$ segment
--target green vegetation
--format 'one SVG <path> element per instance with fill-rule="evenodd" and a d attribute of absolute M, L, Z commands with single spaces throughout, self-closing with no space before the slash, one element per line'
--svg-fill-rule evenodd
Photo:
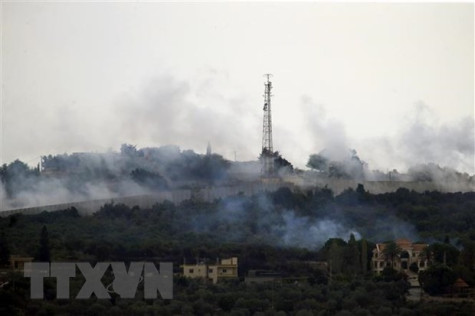
<path fill-rule="evenodd" d="M 131 261 L 174 262 L 175 273 L 181 272 L 179 266 L 183 261 L 194 262 L 195 258 L 213 259 L 238 256 L 240 279 L 213 285 L 175 276 L 174 300 L 144 300 L 140 289 L 135 300 L 123 300 L 116 296 L 109 300 L 55 300 L 55 279 L 45 281 L 45 301 L 29 300 L 29 279 L 14 273 L 4 276 L 11 282 L 0 289 L 0 313 L 4 315 L 27 314 L 58 314 L 95 315 L 100 314 L 145 315 L 208 315 L 376 315 L 473 315 L 473 303 L 409 302 L 405 298 L 409 286 L 405 275 L 388 268 L 377 278 L 370 273 L 371 253 L 375 242 L 390 241 L 397 237 L 408 237 L 431 241 L 431 245 L 425 256 L 434 266 L 420 275 L 421 282 L 429 294 L 439 294 L 459 276 L 471 286 L 475 285 L 474 254 L 475 246 L 475 193 L 460 193 L 446 194 L 435 192 L 418 193 L 402 189 L 392 193 L 372 195 L 361 186 L 356 190 L 348 190 L 336 197 L 327 189 L 293 192 L 284 187 L 275 192 L 251 197 L 237 196 L 211 202 L 189 200 L 177 205 L 167 202 L 157 204 L 149 209 L 107 203 L 93 216 L 81 217 L 74 209 L 28 216 L 14 215 L 0 219 L 0 252 L 43 258 L 49 255 L 52 261 Z M 242 279 L 250 269 L 263 269 L 281 272 L 284 281 L 264 284 L 245 284 Z M 307 261 L 327 261 L 331 272 L 312 269 Z M 343 236 L 334 236 L 324 225 L 333 225 L 349 234 Z M 385 251 L 389 259 L 396 256 L 399 249 L 388 246 Z M 71 286 L 71 294 L 77 293 L 83 281 L 75 280 Z M 319 232 L 327 235 L 318 237 L 310 233 L 323 225 Z"/>

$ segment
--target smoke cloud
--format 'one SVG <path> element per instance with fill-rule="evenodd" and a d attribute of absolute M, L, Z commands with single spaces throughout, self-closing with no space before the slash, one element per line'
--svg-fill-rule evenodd
<path fill-rule="evenodd" d="M 278 203 L 272 201 L 272 194 L 260 194 L 253 197 L 240 196 L 227 198 L 219 201 L 217 205 L 209 206 L 207 211 L 196 210 L 186 215 L 189 219 L 189 227 L 179 227 L 181 229 L 218 236 L 221 241 L 230 242 L 261 243 L 281 247 L 299 247 L 311 249 L 319 249 L 329 238 L 340 238 L 348 241 L 352 233 L 358 240 L 363 237 L 375 241 L 381 241 L 394 240 L 400 238 L 409 238 L 413 240 L 418 240 L 418 234 L 412 225 L 401 220 L 391 213 L 381 214 L 377 211 L 365 206 L 365 213 L 373 214 L 373 225 L 359 223 L 357 218 L 350 219 L 340 207 L 323 210 L 318 214 L 310 216 L 302 214 L 296 210 L 283 207 Z"/>
<path fill-rule="evenodd" d="M 156 77 L 137 94 L 125 96 L 123 100 L 119 101 L 118 110 L 119 121 L 122 122 L 121 133 L 131 138 L 126 141 L 135 142 L 146 142 L 159 145 L 174 144 L 187 148 L 191 148 L 203 152 L 208 142 L 212 145 L 213 150 L 222 154 L 229 159 L 233 159 L 233 155 L 236 151 L 240 157 L 252 158 L 258 157 L 260 111 L 249 111 L 251 102 L 248 98 L 228 90 L 226 74 L 221 73 L 215 73 L 214 77 L 198 78 L 198 85 L 192 86 L 186 82 L 167 76 Z M 254 109 L 260 108 L 256 105 Z"/>
<path fill-rule="evenodd" d="M 475 133 L 474 122 L 474 118 L 467 117 L 451 123 L 440 124 L 427 105 L 421 102 L 416 105 L 416 111 L 415 118 L 406 125 L 396 143 L 405 160 L 412 162 L 412 165 L 426 163 L 435 163 L 445 166 L 450 166 L 456 169 L 474 173 Z"/>
<path fill-rule="evenodd" d="M 360 157 L 369 164 L 370 168 L 377 169 L 384 171 L 396 169 L 405 173 L 410 167 L 418 165 L 433 163 L 442 167 L 447 167 L 471 174 L 475 174 L 475 123 L 473 117 L 465 117 L 456 121 L 440 123 L 436 115 L 431 109 L 431 107 L 423 102 L 417 102 L 413 108 L 413 113 L 408 114 L 405 120 L 401 122 L 399 131 L 394 134 L 363 139 L 359 139 L 349 136 L 344 125 L 336 119 L 327 117 L 325 107 L 316 103 L 306 96 L 301 102 L 304 109 L 310 114 L 307 118 L 307 128 L 310 132 L 310 138 L 313 139 L 315 154 L 323 150 L 328 159 L 339 161 L 347 159 L 349 149 L 355 149 Z"/>

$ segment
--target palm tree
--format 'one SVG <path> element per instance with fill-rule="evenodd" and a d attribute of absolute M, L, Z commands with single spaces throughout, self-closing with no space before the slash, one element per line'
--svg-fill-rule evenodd
<path fill-rule="evenodd" d="M 433 254 L 430 246 L 426 246 L 420 253 L 420 260 L 423 261 L 427 261 L 427 265 L 431 265 L 431 262 L 433 258 Z"/>
<path fill-rule="evenodd" d="M 389 260 L 391 263 L 391 267 L 394 268 L 394 259 L 399 256 L 399 255 L 402 251 L 402 249 L 393 241 L 390 242 L 385 244 L 385 248 L 383 250 L 383 254 L 385 258 L 385 260 Z"/>
<path fill-rule="evenodd" d="M 45 225 L 43 225 L 40 237 L 40 246 L 37 259 L 40 261 L 45 262 L 49 262 L 50 260 L 50 253 L 49 240 L 48 233 L 47 229 Z"/>

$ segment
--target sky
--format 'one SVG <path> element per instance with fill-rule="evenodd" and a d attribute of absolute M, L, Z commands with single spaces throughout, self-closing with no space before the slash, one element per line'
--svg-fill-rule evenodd
<path fill-rule="evenodd" d="M 412 165 L 432 162 L 474 174 L 474 3 L 423 3 L 229 2 L 188 3 L 180 2 L 3 2 L 1 6 L 1 126 L 0 163 L 8 163 L 18 158 L 31 165 L 37 165 L 41 155 L 80 152 L 118 151 L 123 142 L 145 148 L 172 144 L 204 154 L 208 141 L 214 150 L 228 159 L 244 161 L 256 159 L 261 151 L 264 83 L 264 74 L 271 73 L 274 88 L 272 102 L 274 148 L 297 167 L 304 168 L 310 154 L 318 153 L 324 149 L 336 159 L 345 155 L 348 148 L 354 148 L 371 169 L 404 171 Z"/>

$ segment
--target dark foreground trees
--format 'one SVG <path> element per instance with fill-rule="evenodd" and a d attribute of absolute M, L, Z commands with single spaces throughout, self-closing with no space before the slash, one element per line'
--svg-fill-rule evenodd
<path fill-rule="evenodd" d="M 45 262 L 49 262 L 51 257 L 50 254 L 50 249 L 48 231 L 46 227 L 47 226 L 43 226 L 41 232 L 40 239 L 40 243 L 37 257 L 38 261 Z"/>
<path fill-rule="evenodd" d="M 24 314 L 69 314 L 73 313 L 141 315 L 145 314 L 170 315 L 204 315 L 208 314 L 223 315 L 233 314 L 242 315 L 303 315 L 308 314 L 321 315 L 473 315 L 471 307 L 462 304 L 410 303 L 405 300 L 407 284 L 403 275 L 388 269 L 381 278 L 374 278 L 369 272 L 373 244 L 369 241 L 350 237 L 348 241 L 338 238 L 330 239 L 319 252 L 319 244 L 306 243 L 312 247 L 302 248 L 302 244 L 286 245 L 280 243 L 281 230 L 274 231 L 286 223 L 317 222 L 320 218 L 343 219 L 359 232 L 371 232 L 378 228 L 374 220 L 377 216 L 393 219 L 406 217 L 407 223 L 426 223 L 424 233 L 438 236 L 440 227 L 446 227 L 443 236 L 464 236 L 460 251 L 454 252 L 446 243 L 433 247 L 434 252 L 427 253 L 433 263 L 445 260 L 455 274 L 473 286 L 473 226 L 453 233 L 448 226 L 430 224 L 431 217 L 425 215 L 430 208 L 432 213 L 442 215 L 444 207 L 450 206 L 452 216 L 446 216 L 446 222 L 468 221 L 473 218 L 473 202 L 469 194 L 420 194 L 403 190 L 387 195 L 372 195 L 361 189 L 348 193 L 345 199 L 336 198 L 326 189 L 298 193 L 288 189 L 253 197 L 237 196 L 215 201 L 189 200 L 177 205 L 167 202 L 156 204 L 148 210 L 109 203 L 93 216 L 81 217 L 75 209 L 29 216 L 17 215 L 0 219 L 0 231 L 4 231 L 11 253 L 30 256 L 40 249 L 49 256 L 37 256 L 42 261 L 56 260 L 79 261 L 172 261 L 177 274 L 184 259 L 239 257 L 240 280 L 216 285 L 205 284 L 176 276 L 175 298 L 170 301 L 158 300 L 95 300 L 59 302 L 54 300 L 55 295 L 46 295 L 46 301 L 33 301 L 28 299 L 30 285 L 17 281 L 0 289 L 1 308 L 14 307 Z M 241 280 L 249 269 L 262 269 L 280 271 L 286 278 L 281 282 L 247 285 Z M 429 272 L 421 277 L 421 281 L 430 293 L 437 294 L 453 280 L 453 273 L 442 270 L 435 273 Z M 329 262 L 332 273 L 309 271 L 303 263 L 320 260 Z M 54 286 L 46 282 L 48 293 L 54 293 Z M 301 229 L 305 233 L 296 237 L 306 237 L 307 230 Z"/>
<path fill-rule="evenodd" d="M 419 273 L 419 281 L 421 286 L 424 290 L 431 295 L 437 295 L 445 293 L 449 291 L 449 287 L 453 285 L 457 278 L 457 275 L 452 269 L 445 265 L 433 265 L 426 270 Z"/>

